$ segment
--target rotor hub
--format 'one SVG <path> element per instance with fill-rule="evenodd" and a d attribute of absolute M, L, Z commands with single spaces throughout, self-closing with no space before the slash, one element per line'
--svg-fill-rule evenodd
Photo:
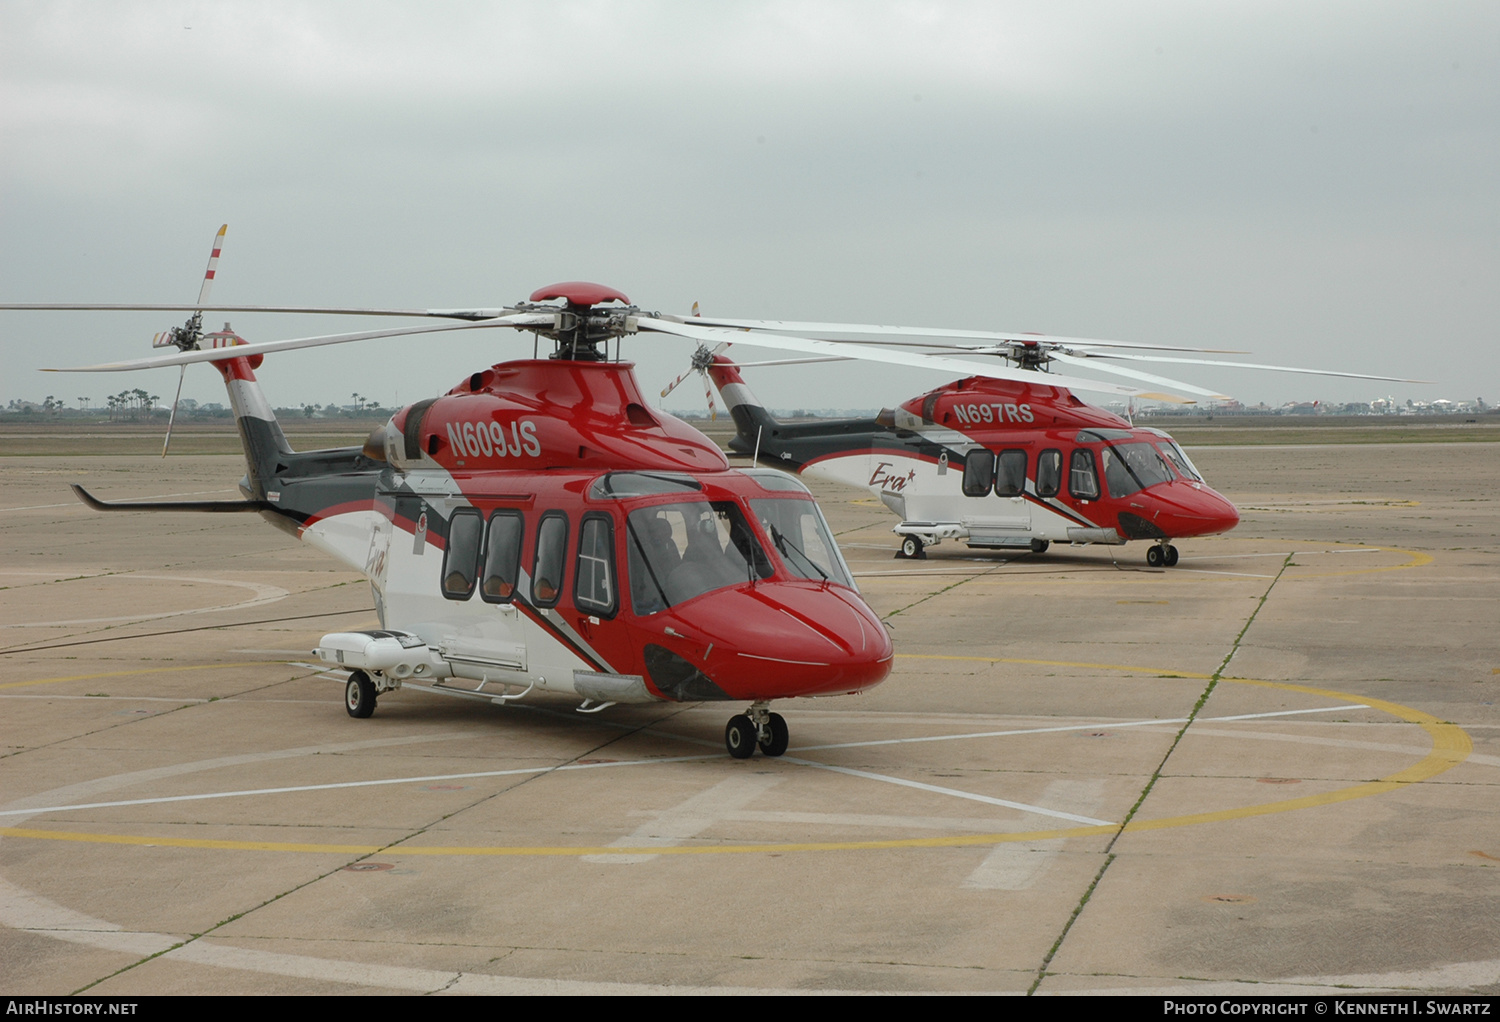
<path fill-rule="evenodd" d="M 629 298 L 615 288 L 589 282 L 575 281 L 549 285 L 533 292 L 528 303 L 520 303 L 517 311 L 555 313 L 554 326 L 533 327 L 534 333 L 554 339 L 555 349 L 550 358 L 575 361 L 604 361 L 607 357 L 607 347 L 610 340 L 637 331 L 636 319 L 640 310 L 629 303 Z M 621 302 L 622 306 L 599 310 L 594 306 L 609 302 Z M 537 304 L 559 298 L 565 301 L 564 307 Z"/>

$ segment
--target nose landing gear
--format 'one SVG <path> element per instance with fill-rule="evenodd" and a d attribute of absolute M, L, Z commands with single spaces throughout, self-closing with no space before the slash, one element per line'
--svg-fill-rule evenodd
<path fill-rule="evenodd" d="M 777 757 L 785 753 L 789 743 L 789 729 L 782 715 L 769 711 L 766 703 L 754 703 L 745 714 L 733 716 L 726 725 L 725 742 L 729 754 L 735 759 L 746 759 L 751 757 L 758 746 L 766 756 Z"/>
<path fill-rule="evenodd" d="M 1176 547 L 1163 541 L 1148 548 L 1146 558 L 1148 566 L 1155 567 L 1173 567 L 1179 562 L 1179 553 Z"/>

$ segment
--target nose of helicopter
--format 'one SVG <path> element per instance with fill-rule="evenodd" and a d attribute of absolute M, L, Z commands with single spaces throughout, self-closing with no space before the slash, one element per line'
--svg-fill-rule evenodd
<path fill-rule="evenodd" d="M 710 593 L 657 616 L 663 634 L 660 652 L 647 652 L 647 669 L 656 687 L 671 696 L 677 677 L 688 669 L 723 693 L 718 698 L 758 700 L 858 692 L 881 682 L 890 671 L 893 657 L 891 639 L 880 621 L 855 593 L 837 586 L 806 582 L 764 582 Z"/>
<path fill-rule="evenodd" d="M 1177 482 L 1170 487 L 1169 495 L 1162 495 L 1166 505 L 1153 521 L 1173 539 L 1218 534 L 1232 530 L 1240 522 L 1238 511 L 1230 501 L 1209 487 L 1200 484 L 1192 485 Z"/>

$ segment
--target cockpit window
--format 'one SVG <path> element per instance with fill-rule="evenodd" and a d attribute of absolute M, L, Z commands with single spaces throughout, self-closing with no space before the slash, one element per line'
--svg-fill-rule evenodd
<path fill-rule="evenodd" d="M 763 468 L 750 468 L 742 470 L 743 474 L 755 480 L 764 490 L 773 491 L 809 493 L 807 487 L 795 477 L 775 469 Z"/>
<path fill-rule="evenodd" d="M 1174 441 L 1168 439 L 1158 443 L 1161 451 L 1177 470 L 1178 474 L 1186 479 L 1202 482 L 1201 475 L 1193 464 L 1182 450 Z"/>
<path fill-rule="evenodd" d="M 737 504 L 731 501 L 697 501 L 655 505 L 630 512 L 625 526 L 632 606 L 638 616 L 650 615 L 712 590 L 770 577 L 774 570 Z"/>
<path fill-rule="evenodd" d="M 751 509 L 780 555 L 788 573 L 795 577 L 835 582 L 854 589 L 853 581 L 817 505 L 811 501 L 792 499 L 751 499 Z"/>
<path fill-rule="evenodd" d="M 581 522 L 574 586 L 574 604 L 579 610 L 602 617 L 612 617 L 616 609 L 614 538 L 613 520 L 605 513 L 591 512 Z"/>
<path fill-rule="evenodd" d="M 1123 497 L 1143 489 L 1172 479 L 1173 475 L 1166 461 L 1152 444 L 1145 442 L 1108 445 L 1102 451 L 1106 481 L 1111 497 Z"/>
<path fill-rule="evenodd" d="M 1069 494 L 1076 499 L 1090 500 L 1099 498 L 1099 487 L 1093 451 L 1087 448 L 1077 448 L 1071 453 L 1069 479 Z"/>
<path fill-rule="evenodd" d="M 592 499 L 600 500 L 673 493 L 702 492 L 702 485 L 690 476 L 676 473 L 613 472 L 596 479 L 590 488 L 589 495 Z"/>

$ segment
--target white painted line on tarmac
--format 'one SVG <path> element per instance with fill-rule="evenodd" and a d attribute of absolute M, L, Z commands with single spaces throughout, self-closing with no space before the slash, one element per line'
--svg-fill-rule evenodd
<path fill-rule="evenodd" d="M 672 847 L 694 837 L 723 820 L 729 813 L 741 808 L 784 779 L 785 775 L 758 774 L 746 776 L 732 776 L 673 807 L 656 814 L 630 834 L 611 842 L 611 847 Z M 581 856 L 582 860 L 591 863 L 632 864 L 657 859 L 657 855 L 647 854 L 600 854 Z"/>
<path fill-rule="evenodd" d="M 842 774 L 969 800 L 1092 826 L 1110 826 L 1111 822 L 1026 804 L 924 783 L 917 781 L 795 758 L 791 756 L 783 756 L 784 761 Z"/>
<path fill-rule="evenodd" d="M 270 788 L 237 790 L 181 795 L 0 810 L 0 818 L 5 817 L 242 797 L 511 776 L 534 775 L 552 772 L 655 765 L 715 759 L 723 754 L 718 751 L 704 754 L 596 763 L 575 763 L 504 770 L 390 778 Z M 1047 816 L 1056 817 L 1090 825 L 1107 825 L 1111 822 L 866 771 L 785 756 L 781 760 L 810 767 Z M 1185 723 L 1188 718 L 1169 718 L 1121 723 L 1080 725 L 881 740 L 807 747 L 796 751 L 807 751 L 936 741 L 1121 728 Z M 1368 708 L 1365 704 L 1345 704 L 1329 707 L 1199 719 L 1205 722 L 1233 721 Z"/>
<path fill-rule="evenodd" d="M 562 771 L 661 764 L 718 758 L 722 753 L 602 763 L 581 763 L 491 771 L 366 780 L 312 785 L 226 791 L 172 796 L 20 809 L 0 810 L 0 817 L 94 809 L 193 801 L 238 797 L 432 782 L 453 780 L 526 775 Z"/>
<path fill-rule="evenodd" d="M 798 747 L 795 751 L 803 752 L 885 745 L 929 742 L 1093 730 L 1102 731 L 1123 728 L 1186 723 L 1189 718 L 1164 718 L 1123 722 L 1097 723 L 1039 728 L 874 740 Z M 1365 704 L 1341 704 L 1336 706 L 1308 709 L 1281 711 L 1225 717 L 1199 717 L 1200 722 L 1214 722 L 1280 716 L 1335 712 L 1342 710 L 1370 708 Z"/>
<path fill-rule="evenodd" d="M 1209 569 L 1197 569 L 1183 566 L 1179 564 L 1170 570 L 1174 573 L 1188 573 L 1247 578 L 1259 579 L 1263 580 L 1275 578 L 1275 575 L 1268 574 L 1248 573 L 1224 571 L 1217 571 Z"/>
<path fill-rule="evenodd" d="M 1029 842 L 997 844 L 962 884 L 962 888 L 977 890 L 1023 890 L 1031 888 L 1053 863 L 1064 847 L 1064 838 Z M 1054 780 L 1043 791 L 1042 801 L 1081 813 L 1098 812 L 1104 800 L 1104 780 Z"/>
<path fill-rule="evenodd" d="M 1199 718 L 1199 722 L 1222 722 L 1308 714 L 1316 713 L 1335 712 L 1339 710 L 1364 709 L 1371 708 L 1366 704 L 1345 704 L 1340 706 L 1298 710 L 1273 711 L 1261 713 Z"/>

